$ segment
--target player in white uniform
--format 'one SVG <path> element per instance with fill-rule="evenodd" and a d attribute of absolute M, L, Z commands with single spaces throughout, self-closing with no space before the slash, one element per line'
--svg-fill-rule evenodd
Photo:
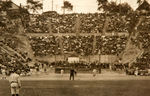
<path fill-rule="evenodd" d="M 65 70 L 61 69 L 61 75 L 63 78 L 64 71 Z"/>
<path fill-rule="evenodd" d="M 9 80 L 11 89 L 11 95 L 14 96 L 19 96 L 19 90 L 21 87 L 20 77 L 17 73 L 17 71 L 14 71 L 10 76 Z"/>
<path fill-rule="evenodd" d="M 97 73 L 97 70 L 95 69 L 93 69 L 93 77 L 95 77 Z"/>
<path fill-rule="evenodd" d="M 2 80 L 5 80 L 6 78 L 6 71 L 4 67 L 2 70 L 1 68 L 2 76 Z"/>
<path fill-rule="evenodd" d="M 138 76 L 138 67 L 136 67 L 135 70 L 134 75 L 137 76 Z"/>

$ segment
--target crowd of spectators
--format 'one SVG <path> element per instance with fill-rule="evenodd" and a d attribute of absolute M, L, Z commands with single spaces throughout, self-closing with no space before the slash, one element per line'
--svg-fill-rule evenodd
<path fill-rule="evenodd" d="M 129 29 L 130 21 L 130 17 L 126 16 L 122 16 L 115 14 L 117 15 L 113 14 L 115 15 L 110 15 L 108 21 L 109 21 L 108 24 L 107 28 L 107 32 L 128 32 L 129 31 L 128 27 Z"/>
<path fill-rule="evenodd" d="M 46 15 L 34 16 L 32 20 L 31 18 L 31 22 L 29 22 L 29 26 L 26 30 L 28 31 L 26 32 L 37 33 L 47 33 L 51 31 L 51 32 L 56 33 L 72 33 L 75 28 L 76 17 L 77 19 L 78 15 L 74 14 L 66 15 L 59 15 L 56 13 L 52 15 Z M 52 17 L 49 17 L 50 16 Z"/>
<path fill-rule="evenodd" d="M 77 72 L 89 72 L 93 70 L 94 69 L 99 69 L 97 70 L 105 69 L 109 69 L 109 64 L 106 63 L 92 62 L 87 63 L 89 62 L 79 62 L 69 63 L 65 61 L 59 61 L 55 62 L 47 63 L 42 63 L 46 66 L 48 67 L 46 68 L 52 67 L 56 69 L 55 71 L 58 69 L 60 71 L 59 69 L 62 69 L 66 71 L 71 69 L 69 68 L 73 68 L 76 69 Z M 39 69 L 42 64 L 38 63 L 40 64 L 35 64 L 40 66 L 39 67 Z"/>
<path fill-rule="evenodd" d="M 59 37 L 49 36 L 51 37 L 31 37 L 28 39 L 32 41 L 29 42 L 31 42 L 32 50 L 34 51 L 34 55 L 37 56 L 41 56 L 52 55 L 56 55 L 60 54 L 61 50 L 60 52 Z"/>
<path fill-rule="evenodd" d="M 133 66 L 140 68 L 138 69 L 143 69 L 143 70 L 150 67 L 149 64 L 150 60 L 149 55 L 150 57 L 150 52 L 145 52 L 140 56 L 142 57 L 139 57 L 135 60 L 137 61 L 133 63 Z"/>
<path fill-rule="evenodd" d="M 34 55 L 37 56 L 55 55 L 60 55 L 61 53 L 61 48 L 63 48 L 63 53 L 71 53 L 69 52 L 75 53 L 82 56 L 86 56 L 94 54 L 112 55 L 116 55 L 120 53 L 124 50 L 126 44 L 127 38 L 127 37 L 123 35 L 124 36 L 108 36 L 104 37 L 100 36 L 96 36 L 96 41 L 93 40 L 94 36 L 71 36 L 67 35 L 69 36 L 62 36 L 61 39 L 57 36 L 53 36 L 37 37 L 30 37 L 31 45 L 34 52 Z M 62 41 L 62 44 L 59 43 Z M 95 45 L 92 43 L 96 43 Z M 101 51 L 101 53 L 98 52 Z M 94 48 L 96 49 L 93 49 Z"/>
<path fill-rule="evenodd" d="M 149 31 L 150 29 L 150 16 L 147 16 L 142 19 L 144 19 L 138 28 L 139 31 Z"/>
<path fill-rule="evenodd" d="M 63 40 L 62 38 L 63 42 L 63 47 L 64 53 L 73 52 L 74 52 L 80 55 L 88 55 L 92 54 L 93 42 L 93 36 L 77 36 L 79 37 L 75 36 L 63 36 Z"/>
<path fill-rule="evenodd" d="M 11 75 L 10 74 L 13 70 L 17 70 L 16 69 L 20 71 L 20 73 L 26 73 L 30 72 L 30 68 L 28 64 L 28 62 L 32 61 L 31 60 L 29 57 L 28 59 L 26 53 L 22 53 L 22 56 L 27 58 L 23 59 L 19 56 L 17 54 L 13 55 L 9 55 L 6 53 L 4 53 L 0 55 L 0 69 L 4 69 L 5 70 L 7 75 Z"/>
<path fill-rule="evenodd" d="M 96 51 L 95 49 L 96 54 L 99 53 L 99 49 L 101 52 L 100 54 L 107 55 L 117 55 L 122 52 L 125 48 L 127 40 L 127 37 L 123 35 L 121 36 L 106 36 L 100 37 L 102 36 L 97 36 Z"/>
<path fill-rule="evenodd" d="M 150 67 L 149 64 L 150 60 L 149 56 L 150 57 L 149 47 L 150 43 L 149 40 L 150 42 L 150 36 L 148 30 L 146 29 L 145 31 L 141 31 L 140 29 L 140 31 L 136 38 L 132 39 L 132 43 L 136 46 L 141 50 L 143 50 L 142 54 L 136 58 L 136 59 L 131 65 L 133 66 L 130 66 L 130 70 L 126 72 L 129 74 L 134 74 L 134 72 L 138 71 L 138 75 L 149 75 L 149 71 L 148 71 Z M 143 22 L 140 24 L 144 24 Z M 139 26 L 142 28 L 141 26 L 143 25 Z M 144 26 L 143 27 L 144 29 Z"/>
<path fill-rule="evenodd" d="M 105 27 L 106 25 L 106 32 L 124 32 L 128 33 L 130 31 L 130 27 L 134 25 L 138 20 L 140 17 L 140 15 L 135 13 L 131 13 L 126 15 L 115 14 L 117 13 L 111 14 L 96 13 L 80 14 L 75 13 L 73 14 L 59 14 L 55 12 L 47 12 L 40 15 L 36 15 L 30 16 L 31 18 L 29 23 L 27 27 L 26 28 L 26 32 L 33 33 L 46 33 L 50 32 L 55 33 L 76 33 L 77 31 L 81 33 L 101 33 Z M 147 31 L 150 29 L 149 24 L 150 26 L 149 19 L 150 21 L 150 16 L 145 16 L 141 23 L 137 29 L 141 31 Z"/>
<path fill-rule="evenodd" d="M 104 29 L 107 24 L 106 31 L 106 32 L 110 32 L 115 33 L 120 32 L 124 32 L 128 33 L 131 24 L 130 24 L 132 20 L 129 16 L 122 16 L 117 14 L 109 15 L 105 16 L 105 15 L 101 13 L 87 14 L 66 14 L 60 15 L 54 12 L 50 13 L 48 13 L 40 15 L 33 16 L 30 21 L 27 27 L 25 28 L 26 32 L 33 33 L 50 33 L 48 32 L 57 33 L 76 33 L 77 31 L 80 33 L 99 33 L 103 32 L 103 27 Z M 108 36 L 98 36 L 94 37 L 94 35 L 86 35 L 82 36 L 75 36 L 71 35 L 59 36 L 55 36 L 51 35 L 51 36 L 29 37 L 30 42 L 35 56 L 57 55 L 59 55 L 63 53 L 67 53 L 71 52 L 75 53 L 79 55 L 90 55 L 94 54 L 95 55 L 99 54 L 106 55 L 117 55 L 121 53 L 125 48 L 127 40 L 127 37 L 123 35 L 121 36 L 116 35 Z M 17 55 L 13 56 L 5 55 L 4 57 L 5 53 L 0 60 L 0 64 L 3 64 L 3 66 L 10 70 L 10 71 L 14 69 L 11 68 L 18 68 L 22 70 L 29 71 L 29 66 L 23 63 L 26 63 L 31 60 L 25 58 L 28 56 L 27 55 L 20 53 L 26 60 L 27 61 L 22 61 L 22 59 L 18 56 Z M 140 32 L 136 39 L 133 40 L 135 44 L 140 45 L 137 43 L 141 42 L 142 45 L 141 45 L 143 49 L 148 49 L 150 44 L 150 36 L 148 32 L 147 32 L 150 28 L 150 22 L 149 24 L 150 17 L 146 16 L 142 22 L 138 27 L 137 29 L 140 31 L 146 31 L 144 32 Z M 12 38 L 8 37 L 1 41 L 4 44 L 15 50 L 18 50 L 16 49 L 17 43 Z M 74 65 L 77 68 L 81 67 L 86 68 L 94 68 L 93 66 L 97 63 L 90 63 L 92 64 L 84 63 L 79 63 Z M 140 64 L 144 62 L 149 62 L 149 54 L 145 55 L 143 55 L 140 59 L 138 58 L 137 62 L 139 62 L 135 64 Z M 15 33 L 18 29 L 17 25 L 13 25 L 15 26 L 7 26 L 7 30 L 4 30 L 4 26 L 1 26 L 2 29 L 3 27 L 3 31 L 9 31 L 13 33 Z M 51 65 L 63 67 L 66 66 L 65 63 L 61 62 L 55 62 Z M 101 63 L 101 67 L 108 68 L 107 64 L 102 65 Z M 8 21 L 7 21 L 7 23 L 12 23 Z M 10 24 L 8 25 L 12 25 L 14 24 Z M 121 68 L 123 68 L 122 65 Z"/>
<path fill-rule="evenodd" d="M 140 32 L 137 37 L 136 39 L 135 37 L 134 44 L 137 45 L 141 45 L 138 47 L 140 47 L 146 50 L 149 49 L 150 41 L 149 43 L 150 39 L 150 35 L 148 31 L 142 31 L 144 32 Z"/>
<path fill-rule="evenodd" d="M 133 65 L 129 66 L 131 67 L 126 69 L 126 73 L 129 75 L 139 75 L 144 76 L 142 75 L 149 76 L 150 74 L 150 69 L 149 71 L 150 67 L 149 64 L 150 60 L 149 55 L 150 57 L 150 52 L 144 52 L 140 57 L 136 58 L 136 61 L 131 64 Z"/>
<path fill-rule="evenodd" d="M 34 16 L 29 23 L 30 26 L 27 28 L 27 32 L 36 33 L 46 33 L 52 31 L 50 32 L 57 33 L 74 33 L 77 31 L 79 31 L 81 33 L 100 33 L 102 32 L 106 21 L 107 21 L 106 25 L 108 25 L 106 31 L 111 32 L 113 31 L 118 32 L 128 32 L 128 28 L 130 23 L 131 18 L 127 16 L 121 16 L 116 14 L 114 15 L 109 15 L 105 16 L 105 15 L 101 13 L 87 14 L 68 14 L 60 15 L 56 13 L 47 13 L 45 16 L 45 14 L 38 16 Z M 108 17 L 110 18 L 105 18 Z"/>
<path fill-rule="evenodd" d="M 2 23 L 8 26 L 1 26 L 0 24 L 0 35 L 1 33 L 0 40 L 0 69 L 6 69 L 5 70 L 7 75 L 8 75 L 14 70 L 19 69 L 21 73 L 22 72 L 28 72 L 30 70 L 28 64 L 26 64 L 32 60 L 29 58 L 28 57 L 28 53 L 24 51 L 21 51 L 21 50 L 18 46 L 22 44 L 23 45 L 22 41 L 18 41 L 21 39 L 17 38 L 16 33 L 17 35 L 19 28 L 18 30 L 18 25 L 19 25 L 17 20 L 15 21 L 16 20 L 9 21 L 8 17 L 7 19 L 6 17 L 5 20 L 0 22 L 4 22 Z M 1 73 L 1 70 L 0 71 Z"/>
<path fill-rule="evenodd" d="M 36 33 L 46 33 L 50 32 L 55 33 L 76 33 L 77 31 L 80 33 L 101 33 L 103 30 L 104 26 L 108 26 L 106 28 L 106 32 L 110 32 L 115 33 L 120 32 L 124 32 L 128 33 L 130 25 L 130 21 L 133 19 L 128 16 L 129 15 L 109 14 L 96 13 L 92 14 L 91 13 L 87 14 L 65 14 L 61 15 L 56 13 L 57 12 L 48 12 L 41 15 L 33 16 L 33 18 L 31 18 L 31 22 L 29 22 L 29 26 L 30 27 L 26 28 L 27 32 Z M 96 41 L 93 40 L 93 36 L 75 36 L 69 35 L 67 36 L 62 36 L 62 44 L 63 45 L 59 44 L 60 39 L 57 38 L 60 38 L 56 36 L 44 37 L 30 37 L 32 48 L 33 49 L 35 53 L 34 54 L 35 56 L 50 55 L 57 55 L 61 54 L 61 48 L 63 48 L 63 52 L 65 53 L 70 52 L 74 52 L 81 55 L 85 55 L 98 54 L 100 50 L 102 55 L 103 54 L 111 54 L 115 55 L 121 53 L 121 52 L 125 47 L 127 37 L 123 36 L 107 36 L 103 38 L 102 36 L 96 36 Z M 93 42 L 96 42 L 96 45 L 93 46 Z"/>
<path fill-rule="evenodd" d="M 79 19 L 80 21 L 79 26 L 81 26 L 79 31 L 82 33 L 99 33 L 100 32 L 101 33 L 103 29 L 105 20 L 105 18 L 104 14 L 100 14 L 97 13 L 93 14 L 80 14 L 79 16 L 80 18 Z"/>

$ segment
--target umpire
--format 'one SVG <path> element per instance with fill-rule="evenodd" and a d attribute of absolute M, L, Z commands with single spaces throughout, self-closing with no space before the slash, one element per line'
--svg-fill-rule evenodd
<path fill-rule="evenodd" d="M 70 72 L 70 80 L 74 80 L 74 75 L 75 77 L 76 72 L 73 67 L 72 69 L 71 67 Z"/>

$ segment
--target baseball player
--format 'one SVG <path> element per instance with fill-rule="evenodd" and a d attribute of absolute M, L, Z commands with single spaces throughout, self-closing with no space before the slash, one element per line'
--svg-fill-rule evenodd
<path fill-rule="evenodd" d="M 65 70 L 61 69 L 61 73 L 60 71 L 62 77 L 63 77 L 64 71 Z"/>
<path fill-rule="evenodd" d="M 2 74 L 2 78 L 0 79 L 5 80 L 6 78 L 6 71 L 4 67 L 3 69 L 1 69 Z"/>
<path fill-rule="evenodd" d="M 93 77 L 95 77 L 97 73 L 97 70 L 95 69 L 93 69 Z"/>
<path fill-rule="evenodd" d="M 11 89 L 11 96 L 19 96 L 19 90 L 21 87 L 21 83 L 19 77 L 21 76 L 18 75 L 18 71 L 16 70 L 14 70 L 10 76 L 9 80 Z"/>

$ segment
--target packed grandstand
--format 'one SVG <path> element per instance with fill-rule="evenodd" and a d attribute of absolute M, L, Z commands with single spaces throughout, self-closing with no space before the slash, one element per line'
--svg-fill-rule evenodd
<path fill-rule="evenodd" d="M 30 68 L 36 68 L 44 64 L 49 67 L 52 66 L 56 68 L 59 67 L 68 67 L 73 66 L 77 69 L 82 71 L 84 70 L 88 71 L 94 68 L 107 68 L 111 65 L 113 70 L 119 69 L 124 70 L 129 68 L 133 68 L 139 67 L 139 69 L 144 69 L 144 70 L 149 68 L 150 55 L 149 50 L 150 40 L 150 36 L 149 32 L 150 28 L 150 16 L 146 14 L 142 15 L 136 12 L 130 13 L 126 15 L 122 15 L 117 13 L 111 14 L 97 13 L 81 14 L 77 13 L 71 14 L 59 14 L 53 11 L 49 11 L 51 12 L 46 12 L 40 15 L 36 15 L 30 14 L 30 20 L 28 20 L 28 23 L 23 23 L 23 26 L 21 28 L 19 21 L 8 17 L 1 16 L 1 25 L 0 29 L 2 34 L 6 32 L 7 33 L 3 35 L 8 38 L 2 38 L 0 42 L 0 60 L 1 68 L 5 68 L 9 72 L 15 68 L 17 68 L 24 72 L 29 72 Z M 75 64 L 68 64 L 66 57 L 62 60 L 58 59 L 52 62 L 45 61 L 39 60 L 35 57 L 43 58 L 47 56 L 50 58 L 60 56 L 66 56 L 66 53 L 69 58 L 69 56 L 84 57 L 91 56 L 90 59 L 95 59 L 91 57 L 96 55 L 99 57 L 102 55 L 116 56 L 118 58 L 113 62 L 109 63 L 107 62 L 103 62 L 99 59 L 94 61 L 87 61 L 75 62 Z M 132 55 L 133 61 L 131 66 L 128 65 L 132 62 L 121 63 L 122 58 L 120 54 L 124 54 L 124 50 L 128 47 L 127 45 L 129 41 L 131 41 L 129 45 L 133 45 L 142 50 L 144 50 L 141 55 L 137 57 Z M 17 45 L 21 46 L 15 40 L 20 40 L 26 43 L 28 41 L 29 45 L 28 49 L 20 49 Z M 10 34 L 16 34 L 19 38 L 18 32 L 21 34 L 20 39 L 17 39 L 15 36 L 10 38 Z M 30 67 L 29 63 L 33 61 L 35 58 L 34 66 Z M 138 33 L 137 36 L 132 36 L 132 32 Z M 23 36 L 29 40 L 25 41 L 26 40 L 21 37 Z M 141 17 L 143 19 L 140 21 Z M 27 50 L 32 50 L 30 52 Z"/>

